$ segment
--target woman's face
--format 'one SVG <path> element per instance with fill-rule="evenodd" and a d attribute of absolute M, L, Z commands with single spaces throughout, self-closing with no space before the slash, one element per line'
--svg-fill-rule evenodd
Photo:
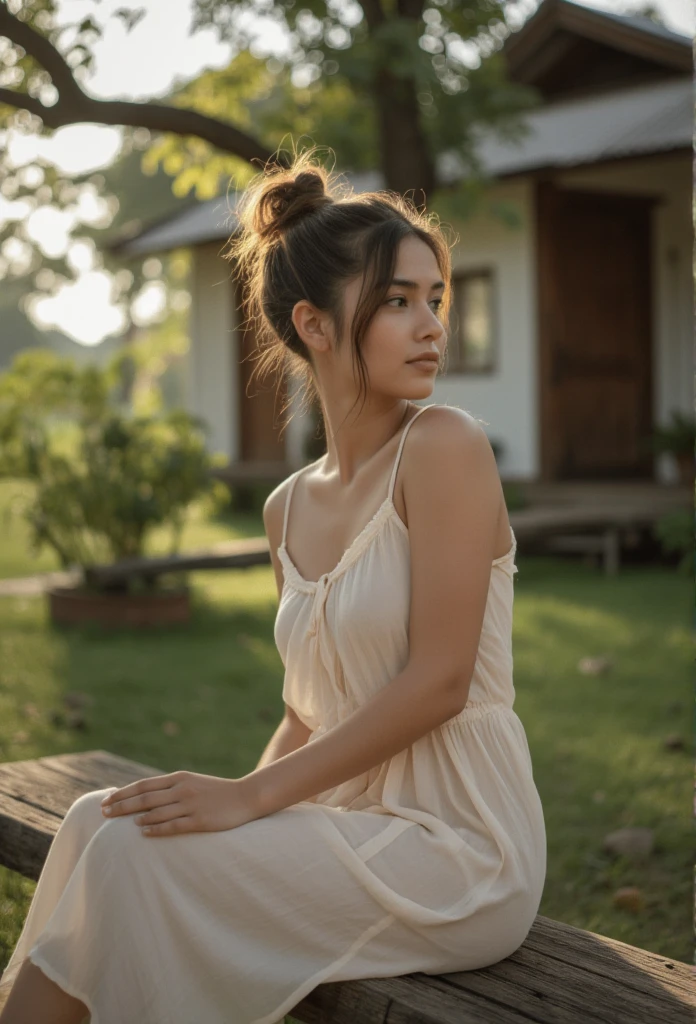
<path fill-rule="evenodd" d="M 415 236 L 408 236 L 400 242 L 392 283 L 385 299 L 371 321 L 363 341 L 362 352 L 368 375 L 368 387 L 374 394 L 416 400 L 431 395 L 438 368 L 442 361 L 447 340 L 445 328 L 438 315 L 444 289 L 435 254 L 427 244 Z M 348 283 L 345 293 L 345 324 L 350 324 L 358 302 L 361 278 Z M 351 346 L 349 341 L 338 350 L 337 357 L 343 363 L 348 374 L 353 376 Z M 425 354 L 438 356 L 438 362 L 417 363 L 412 361 Z"/>
<path fill-rule="evenodd" d="M 414 235 L 400 241 L 392 284 L 383 303 L 373 316 L 363 340 L 362 353 L 368 376 L 367 384 L 369 396 L 376 400 L 422 399 L 432 394 L 437 369 L 442 362 L 447 340 L 445 327 L 437 315 L 444 289 L 435 255 L 427 244 Z M 321 391 L 327 396 L 347 398 L 351 403 L 360 393 L 360 379 L 349 331 L 359 299 L 363 274 L 347 282 L 344 291 L 344 321 L 346 334 L 341 345 L 336 346 L 332 323 L 328 314 L 319 313 L 304 299 L 294 306 L 293 319 L 298 332 L 310 349 Z M 426 354 L 436 355 L 439 360 L 419 363 L 413 361 Z"/>

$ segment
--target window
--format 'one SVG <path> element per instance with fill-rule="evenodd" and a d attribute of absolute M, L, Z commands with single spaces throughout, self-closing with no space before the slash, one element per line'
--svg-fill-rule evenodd
<path fill-rule="evenodd" d="M 453 278 L 453 299 L 450 323 L 449 352 L 447 362 L 447 373 L 473 373 L 492 372 L 495 368 L 496 329 L 494 311 L 494 276 L 491 270 L 455 274 Z"/>

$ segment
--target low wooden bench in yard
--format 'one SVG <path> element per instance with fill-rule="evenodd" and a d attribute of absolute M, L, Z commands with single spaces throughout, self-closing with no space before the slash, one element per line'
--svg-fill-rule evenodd
<path fill-rule="evenodd" d="M 694 1021 L 694 979 L 692 966 L 621 942 L 539 916 L 524 943 L 512 956 L 486 969 L 431 976 L 419 972 L 391 978 L 321 984 L 294 1008 L 291 1017 L 306 1024 L 523 1024 L 530 1021 L 551 1024 L 681 1024 Z M 139 778 L 161 774 L 160 770 L 100 750 L 0 764 L 0 864 L 37 880 L 53 837 L 71 803 L 82 793 L 111 786 L 123 786 Z"/>

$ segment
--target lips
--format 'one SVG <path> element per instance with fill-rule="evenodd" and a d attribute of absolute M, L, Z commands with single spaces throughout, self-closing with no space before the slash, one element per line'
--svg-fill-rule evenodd
<path fill-rule="evenodd" d="M 409 363 L 427 361 L 431 361 L 436 364 L 439 360 L 437 356 L 431 355 L 424 355 L 408 361 Z"/>

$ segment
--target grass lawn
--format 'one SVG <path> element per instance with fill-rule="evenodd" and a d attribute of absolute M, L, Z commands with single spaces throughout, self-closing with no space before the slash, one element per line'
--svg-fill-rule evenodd
<path fill-rule="evenodd" d="M 687 962 L 691 956 L 691 839 L 690 666 L 692 662 L 691 580 L 668 569 L 627 566 L 612 580 L 589 566 L 519 555 L 515 588 L 515 707 L 526 728 L 547 825 L 548 875 L 540 913 Z M 250 772 L 282 714 L 282 666 L 272 638 L 277 599 L 271 567 L 192 574 L 196 611 L 190 627 L 167 632 L 109 634 L 94 628 L 70 632 L 50 627 L 43 598 L 0 598 L 0 761 L 100 748 L 171 771 L 182 768 L 232 777 Z M 25 916 L 35 884 L 0 868 L 0 968 L 5 965 Z M 654 828 L 657 848 L 647 862 L 637 866 L 601 853 L 604 834 L 630 824 Z M 51 720 L 69 690 L 89 695 L 86 731 L 75 731 Z M 229 525 L 199 522 L 191 527 L 188 546 L 231 536 Z M 612 895 L 621 886 L 638 886 L 646 902 L 638 913 L 612 907 Z M 15 546 L 5 538 L 0 549 L 0 576 L 36 571 L 12 553 Z M 607 674 L 586 677 L 576 668 L 582 656 L 608 654 L 614 662 Z M 665 750 L 663 739 L 674 732 L 684 737 L 683 750 Z M 238 535 L 259 533 L 261 523 L 248 518 Z"/>

